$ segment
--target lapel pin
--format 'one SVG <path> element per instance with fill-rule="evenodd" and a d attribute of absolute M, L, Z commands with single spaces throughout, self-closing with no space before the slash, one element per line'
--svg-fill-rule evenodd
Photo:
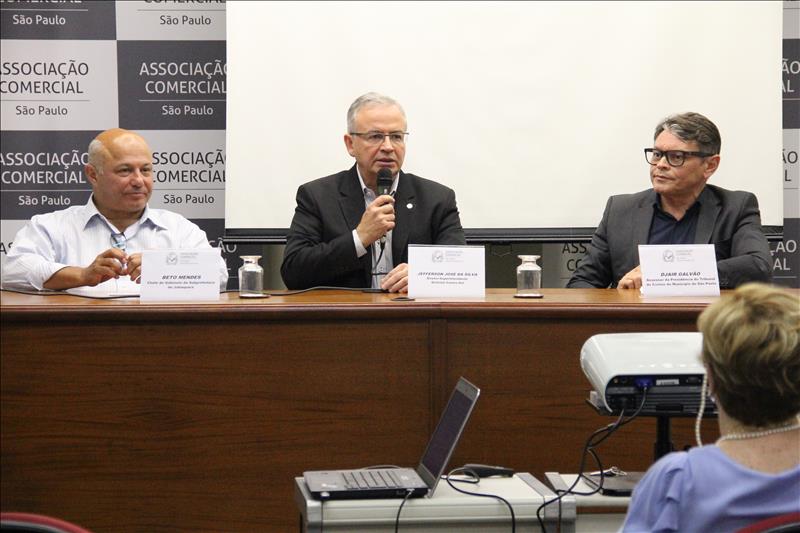
<path fill-rule="evenodd" d="M 411 209 L 413 208 L 413 204 L 412 203 L 408 203 L 406 206 L 407 209 Z"/>

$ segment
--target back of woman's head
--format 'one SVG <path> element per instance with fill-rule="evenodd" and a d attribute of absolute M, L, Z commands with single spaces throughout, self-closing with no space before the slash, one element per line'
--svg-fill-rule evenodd
<path fill-rule="evenodd" d="M 709 371 L 717 401 L 727 414 L 741 423 L 751 426 L 766 426 L 785 421 L 800 412 L 800 299 L 790 292 L 762 284 L 751 283 L 742 286 L 731 294 L 722 298 L 707 308 L 698 318 L 698 328 L 703 334 L 702 358 Z"/>

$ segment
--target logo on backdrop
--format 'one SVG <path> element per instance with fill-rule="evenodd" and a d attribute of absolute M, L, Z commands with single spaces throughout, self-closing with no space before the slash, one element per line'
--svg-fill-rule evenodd
<path fill-rule="evenodd" d="M 225 132 L 221 130 L 197 130 L 188 137 L 184 131 L 142 131 L 153 149 L 154 171 L 153 175 L 154 189 L 150 202 L 152 207 L 177 211 L 190 219 L 205 218 L 224 218 L 225 170 Z"/>
<path fill-rule="evenodd" d="M 101 130 L 117 124 L 116 57 L 116 43 L 112 41 L 66 41 L 44 40 L 27 42 L 23 45 L 3 38 L 4 45 L 0 51 L 0 96 L 2 100 L 0 116 L 4 130 Z"/>
<path fill-rule="evenodd" d="M 124 103 L 119 110 L 120 127 L 131 129 L 181 129 L 186 130 L 225 129 L 226 68 L 226 47 L 224 41 L 119 41 L 118 46 L 118 71 L 119 101 Z"/>
<path fill-rule="evenodd" d="M 89 141 L 97 135 L 99 131 L 1 131 L 0 136 L 0 168 L 0 181 L 2 185 L 0 204 L 4 219 L 28 220 L 31 216 L 86 203 L 91 193 L 91 186 L 86 180 L 83 168 L 88 161 L 87 149 Z"/>
<path fill-rule="evenodd" d="M 188 41 L 211 40 L 225 41 L 226 34 L 225 0 L 195 0 L 191 2 L 184 0 L 160 1 L 138 1 L 127 0 L 117 2 L 118 27 L 118 40 L 133 40 L 140 41 L 149 40 L 172 41 L 183 40 Z"/>
<path fill-rule="evenodd" d="M 99 40 L 116 39 L 116 27 L 115 2 L 106 1 L 100 2 L 91 1 L 81 2 L 18 2 L 2 2 L 2 11 L 0 11 L 0 31 L 4 39 L 54 39 L 65 40 L 70 39 Z"/>

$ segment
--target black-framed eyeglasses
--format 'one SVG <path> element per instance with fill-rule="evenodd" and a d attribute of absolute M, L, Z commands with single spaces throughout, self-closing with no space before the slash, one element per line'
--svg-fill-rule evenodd
<path fill-rule="evenodd" d="M 126 252 L 127 244 L 127 240 L 124 233 L 111 233 L 111 237 L 112 247 L 119 249 Z"/>
<path fill-rule="evenodd" d="M 651 165 L 655 165 L 659 163 L 663 157 L 666 157 L 669 165 L 675 167 L 679 167 L 683 165 L 688 156 L 707 157 L 716 155 L 712 153 L 693 151 L 671 150 L 664 151 L 653 148 L 645 148 L 644 150 L 646 161 Z"/>
<path fill-rule="evenodd" d="M 385 138 L 389 138 L 391 144 L 397 146 L 405 144 L 405 138 L 410 132 L 395 132 L 385 133 L 377 131 L 370 131 L 368 132 L 350 132 L 350 135 L 357 136 L 363 139 L 367 144 L 374 145 L 383 144 Z"/>

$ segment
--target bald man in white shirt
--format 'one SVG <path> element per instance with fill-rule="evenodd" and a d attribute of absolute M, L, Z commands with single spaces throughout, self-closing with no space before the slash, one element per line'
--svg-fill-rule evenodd
<path fill-rule="evenodd" d="M 134 132 L 117 128 L 102 132 L 89 144 L 89 160 L 85 170 L 93 192 L 87 204 L 36 216 L 16 235 L 4 265 L 2 279 L 4 288 L 61 290 L 79 287 L 94 287 L 112 280 L 124 279 L 129 283 L 138 283 L 141 275 L 141 251 L 148 249 L 188 249 L 211 248 L 205 233 L 196 225 L 177 213 L 148 207 L 153 187 L 152 154 L 145 140 Z M 220 255 L 220 288 L 225 289 L 228 276 L 225 263 Z"/>

